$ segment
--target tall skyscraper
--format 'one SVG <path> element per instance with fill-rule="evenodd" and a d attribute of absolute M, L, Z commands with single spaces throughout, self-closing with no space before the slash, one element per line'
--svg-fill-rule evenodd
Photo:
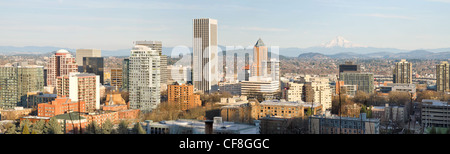
<path fill-rule="evenodd" d="M 26 105 L 26 102 L 23 102 L 22 99 L 26 100 L 28 91 L 29 92 L 42 91 L 44 83 L 43 67 L 39 66 L 23 64 L 17 65 L 19 64 L 10 65 L 0 66 L 0 108 L 13 108 L 17 106 L 21 106 Z"/>
<path fill-rule="evenodd" d="M 111 86 L 113 86 L 117 88 L 123 87 L 122 86 L 123 80 L 122 75 L 123 77 L 123 73 L 122 68 L 112 68 L 110 69 L 111 75 Z"/>
<path fill-rule="evenodd" d="M 129 92 L 130 108 L 135 109 L 139 109 L 144 112 L 147 112 L 155 109 L 160 102 L 160 56 L 157 50 L 153 50 L 151 47 L 143 45 L 136 45 L 131 49 L 131 54 L 129 58 Z"/>
<path fill-rule="evenodd" d="M 256 43 L 254 47 L 253 57 L 253 61 L 252 76 L 264 76 L 266 75 L 264 71 L 265 70 L 263 65 L 265 64 L 263 63 L 268 61 L 268 52 L 267 48 L 261 39 L 260 37 Z"/>
<path fill-rule="evenodd" d="M 47 86 L 54 87 L 56 86 L 56 78 L 61 76 L 68 75 L 72 72 L 76 72 L 78 71 L 78 67 L 76 63 L 75 58 L 67 50 L 61 49 L 62 50 L 58 50 L 55 54 L 50 57 L 48 62 L 47 65 Z"/>
<path fill-rule="evenodd" d="M 193 78 L 194 88 L 205 93 L 210 93 L 214 92 L 218 90 L 218 31 L 218 27 L 217 20 L 213 19 L 205 18 L 200 19 L 193 19 Z"/>
<path fill-rule="evenodd" d="M 244 75 L 245 73 L 244 81 L 249 81 L 250 73 L 249 57 L 249 54 L 247 53 L 245 53 L 245 61 L 244 72 L 245 70 Z"/>
<path fill-rule="evenodd" d="M 87 112 L 88 111 L 100 110 L 100 79 L 99 75 L 97 75 L 90 73 L 85 73 L 73 72 L 68 75 L 61 76 L 57 78 L 57 97 L 67 97 L 74 101 L 81 101 L 85 102 Z"/>
<path fill-rule="evenodd" d="M 393 71 L 393 83 L 403 83 L 412 84 L 412 63 L 408 62 L 404 59 L 403 58 L 400 62 L 396 62 L 395 65 L 395 67 Z"/>
<path fill-rule="evenodd" d="M 78 67 L 78 71 L 80 72 L 84 72 L 83 67 L 83 58 L 86 57 L 101 57 L 101 50 L 99 49 L 77 49 L 76 52 L 76 63 Z"/>
<path fill-rule="evenodd" d="M 446 61 L 442 61 L 441 63 L 436 65 L 436 85 L 437 91 L 442 91 L 440 92 L 448 91 L 450 88 L 450 67 L 449 63 Z"/>
<path fill-rule="evenodd" d="M 130 69 L 129 64 L 129 58 L 125 58 L 122 63 L 122 78 L 123 82 L 122 83 L 122 88 L 121 86 L 122 90 L 123 90 L 128 92 L 129 90 L 129 67 Z"/>
<path fill-rule="evenodd" d="M 105 84 L 104 79 L 104 58 L 102 57 L 83 57 L 83 72 L 88 73 L 92 73 L 100 76 L 100 82 L 101 84 Z"/>

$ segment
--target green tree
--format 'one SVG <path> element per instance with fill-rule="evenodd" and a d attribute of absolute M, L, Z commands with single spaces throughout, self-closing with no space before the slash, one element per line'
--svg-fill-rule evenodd
<path fill-rule="evenodd" d="M 22 134 L 30 134 L 28 125 L 24 125 L 22 132 Z"/>
<path fill-rule="evenodd" d="M 107 119 L 102 125 L 102 134 L 112 134 L 113 124 L 110 119 Z"/>
<path fill-rule="evenodd" d="M 306 116 L 310 116 L 314 114 L 312 109 L 310 108 L 308 108 L 306 114 Z"/>
<path fill-rule="evenodd" d="M 118 129 L 118 133 L 121 134 L 128 134 L 128 122 L 127 122 L 123 120 L 121 121 L 120 121 Z"/>
<path fill-rule="evenodd" d="M 40 120 L 36 122 L 32 125 L 32 133 L 33 131 L 37 134 L 42 134 L 44 131 L 45 126 L 45 122 L 44 120 Z"/>
<path fill-rule="evenodd" d="M 62 134 L 64 133 L 61 125 L 57 120 L 56 118 L 52 117 L 49 121 L 45 126 L 44 130 L 46 134 Z"/>
<path fill-rule="evenodd" d="M 27 126 L 27 129 L 29 129 L 31 125 L 31 123 L 28 119 L 24 119 L 26 120 L 22 120 L 20 123 L 18 132 L 19 130 L 19 132 L 23 132 L 24 127 Z"/>
<path fill-rule="evenodd" d="M 97 121 L 91 121 L 93 122 L 89 123 L 86 129 L 86 132 L 84 133 L 89 134 L 100 134 L 102 133 L 100 128 L 99 125 L 95 122 Z"/>
<path fill-rule="evenodd" d="M 433 126 L 433 128 L 432 126 L 429 134 L 437 134 L 437 130 L 436 127 Z"/>
<path fill-rule="evenodd" d="M 15 124 L 11 123 L 9 123 L 6 125 L 7 131 L 6 130 L 5 134 L 17 134 L 16 129 L 16 128 Z"/>
<path fill-rule="evenodd" d="M 134 124 L 133 133 L 136 134 L 147 134 L 147 133 L 144 129 L 144 127 L 143 129 L 140 122 L 136 122 L 136 124 Z"/>
<path fill-rule="evenodd" d="M 33 129 L 32 130 L 31 134 L 38 134 L 37 131 L 38 130 Z"/>

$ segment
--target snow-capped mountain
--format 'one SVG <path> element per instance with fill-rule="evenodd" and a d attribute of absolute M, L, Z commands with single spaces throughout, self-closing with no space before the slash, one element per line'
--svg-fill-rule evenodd
<path fill-rule="evenodd" d="M 341 36 L 337 36 L 336 38 L 326 43 L 321 44 L 321 47 L 329 48 L 338 47 L 348 48 L 361 47 L 366 47 L 368 46 L 353 43 L 353 42 L 347 40 L 343 37 Z"/>

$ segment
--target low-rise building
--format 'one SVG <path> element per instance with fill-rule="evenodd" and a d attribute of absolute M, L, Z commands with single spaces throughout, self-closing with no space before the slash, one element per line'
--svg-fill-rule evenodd
<path fill-rule="evenodd" d="M 21 117 L 29 115 L 32 111 L 32 108 L 15 107 L 11 109 L 8 109 L 0 110 L 0 120 L 16 120 L 21 118 Z"/>
<path fill-rule="evenodd" d="M 421 121 L 424 127 L 449 127 L 450 125 L 450 105 L 446 102 L 435 100 L 424 99 L 422 100 L 421 109 Z"/>
<path fill-rule="evenodd" d="M 205 134 L 206 125 L 204 121 L 199 120 L 181 119 L 176 120 L 166 121 L 154 122 L 150 121 L 147 125 L 147 134 Z M 259 122 L 257 122 L 253 125 L 249 124 L 243 124 L 231 122 L 223 121 L 225 122 L 219 122 L 222 120 L 216 120 L 212 125 L 212 133 L 215 134 L 259 134 L 260 132 L 259 126 Z"/>
<path fill-rule="evenodd" d="M 351 117 L 341 117 L 334 115 L 326 115 L 328 114 L 320 115 L 315 115 L 310 117 L 310 134 L 379 134 L 380 119 L 371 118 L 371 119 L 366 118 L 366 114 L 362 112 L 359 118 Z"/>
<path fill-rule="evenodd" d="M 65 113 L 70 111 L 79 112 L 85 112 L 86 107 L 84 101 L 73 101 L 69 98 L 64 96 L 63 97 L 59 97 L 52 101 L 51 102 L 38 104 L 38 116 L 47 117 L 52 117 L 61 114 L 65 114 Z"/>

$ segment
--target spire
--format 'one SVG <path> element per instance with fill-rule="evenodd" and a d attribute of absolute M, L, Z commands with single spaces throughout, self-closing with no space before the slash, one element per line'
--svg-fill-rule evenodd
<path fill-rule="evenodd" d="M 255 47 L 265 46 L 265 45 L 262 40 L 263 39 L 259 38 L 255 45 Z"/>

